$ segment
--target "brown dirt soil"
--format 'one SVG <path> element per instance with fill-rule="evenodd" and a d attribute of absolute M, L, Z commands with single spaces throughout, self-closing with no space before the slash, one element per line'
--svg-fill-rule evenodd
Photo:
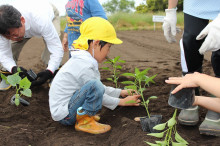
<path fill-rule="evenodd" d="M 93 145 L 104 146 L 108 145 L 115 146 L 132 146 L 147 145 L 143 142 L 146 141 L 153 142 L 158 139 L 148 136 L 141 129 L 140 123 L 134 121 L 133 119 L 138 116 L 145 116 L 146 113 L 143 107 L 118 107 L 113 111 L 104 108 L 101 112 L 101 123 L 106 123 L 112 125 L 112 130 L 107 133 L 99 135 L 93 135 L 75 131 L 74 126 L 64 126 L 52 120 L 49 109 L 48 98 L 48 93 L 49 89 L 46 83 L 44 86 L 32 88 L 33 96 L 30 98 L 23 97 L 30 102 L 30 106 L 25 107 L 21 105 L 17 107 L 10 104 L 10 99 L 14 93 L 13 89 L 0 93 L 0 145 L 17 146 L 26 146 L 30 145 L 35 146 L 62 146 L 69 145 L 80 146 Z M 174 109 L 169 106 L 167 102 L 171 86 L 164 83 L 164 80 L 171 76 L 181 76 L 180 57 L 180 53 L 178 43 L 174 44 L 168 44 L 164 38 L 162 31 L 120 31 L 117 36 L 125 42 L 121 45 L 114 45 L 111 50 L 109 57 L 111 58 L 119 56 L 127 63 L 123 65 L 122 72 L 133 72 L 135 67 L 142 69 L 150 67 L 149 76 L 156 74 L 159 75 L 155 78 L 156 84 L 152 84 L 145 93 L 146 98 L 152 95 L 154 95 L 160 98 L 151 102 L 149 108 L 151 114 L 159 114 L 163 115 L 163 122 L 166 122 L 172 116 Z M 18 65 L 38 72 L 46 68 L 40 60 L 40 55 L 44 46 L 42 39 L 34 38 L 28 42 L 23 50 L 19 59 Z M 211 146 L 209 145 L 215 146 L 219 145 L 220 138 L 211 136 L 200 135 L 198 130 L 199 126 L 204 119 L 207 110 L 203 108 L 200 108 L 200 121 L 198 125 L 193 127 L 182 126 L 178 124 L 177 129 L 182 137 L 188 141 L 191 146 L 202 145 Z M 210 52 L 205 56 L 204 65 L 204 72 L 213 75 L 212 68 L 210 62 Z M 102 80 L 105 85 L 113 85 L 105 79 L 111 74 L 106 71 L 101 70 Z M 67 60 L 68 55 L 66 52 L 63 62 Z M 119 79 L 121 81 L 127 80 L 124 76 Z M 178 41 L 182 35 L 178 34 Z M 208 93 L 202 91 L 203 96 Z"/>

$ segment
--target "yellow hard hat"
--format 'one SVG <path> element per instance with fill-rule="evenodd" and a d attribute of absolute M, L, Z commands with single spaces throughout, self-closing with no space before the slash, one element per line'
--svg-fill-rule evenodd
<path fill-rule="evenodd" d="M 80 27 L 80 32 L 81 34 L 79 38 L 73 42 L 72 46 L 73 45 L 75 49 L 88 50 L 89 46 L 88 45 L 88 40 L 100 40 L 113 44 L 121 44 L 122 42 L 121 40 L 117 38 L 116 33 L 114 28 L 110 22 L 100 17 L 92 17 L 84 21 Z"/>

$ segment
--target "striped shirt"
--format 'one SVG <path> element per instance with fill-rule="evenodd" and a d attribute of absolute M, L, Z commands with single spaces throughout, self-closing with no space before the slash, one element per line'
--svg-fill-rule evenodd
<path fill-rule="evenodd" d="M 184 0 L 183 11 L 185 13 L 199 18 L 211 20 L 215 19 L 220 12 L 220 0 Z"/>

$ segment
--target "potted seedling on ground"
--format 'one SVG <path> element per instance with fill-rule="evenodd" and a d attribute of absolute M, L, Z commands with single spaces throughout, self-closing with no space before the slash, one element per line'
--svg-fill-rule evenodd
<path fill-rule="evenodd" d="M 102 67 L 102 69 L 110 71 L 112 73 L 111 77 L 107 78 L 107 80 L 111 81 L 115 84 L 115 88 L 118 88 L 118 80 L 121 73 L 120 72 L 121 68 L 122 70 L 122 66 L 118 64 L 121 63 L 125 63 L 125 61 L 123 60 L 119 60 L 120 58 L 120 56 L 118 56 L 112 59 L 107 59 L 107 61 L 103 63 L 108 64 L 112 65 L 111 66 L 110 68 L 108 67 Z"/>
<path fill-rule="evenodd" d="M 176 127 L 177 122 L 176 120 L 176 116 L 177 110 L 176 108 L 172 118 L 167 121 L 167 122 L 154 126 L 153 129 L 163 132 L 157 133 L 149 133 L 148 135 L 156 137 L 161 139 L 161 138 L 165 137 L 163 141 L 156 141 L 155 140 L 156 144 L 145 141 L 148 144 L 152 146 L 170 146 L 168 145 L 177 146 L 187 146 L 188 144 L 188 142 L 181 137 L 178 133 Z M 175 141 L 172 139 L 175 138 Z"/>
<path fill-rule="evenodd" d="M 150 132 L 155 132 L 157 131 L 153 130 L 153 127 L 161 122 L 162 118 L 162 115 L 150 115 L 148 108 L 148 105 L 151 99 L 155 99 L 158 97 L 154 96 L 151 96 L 146 99 L 145 98 L 143 94 L 143 93 L 146 89 L 146 87 L 148 87 L 150 82 L 153 83 L 155 83 L 153 79 L 158 75 L 154 75 L 150 77 L 147 76 L 148 72 L 150 69 L 151 68 L 144 69 L 146 70 L 141 71 L 137 68 L 135 68 L 135 73 L 125 73 L 121 75 L 126 76 L 133 77 L 134 79 L 134 81 L 126 81 L 122 82 L 122 84 L 126 84 L 129 86 L 125 86 L 125 88 L 130 89 L 137 92 L 137 94 L 141 95 L 142 100 L 141 105 L 143 105 L 144 106 L 147 113 L 147 116 L 145 117 L 140 117 L 140 120 L 143 131 Z M 127 103 L 135 103 L 135 101 L 130 101 Z M 130 91 L 129 89 L 128 91 Z"/>
<path fill-rule="evenodd" d="M 28 79 L 27 77 L 26 77 L 22 79 L 19 75 L 20 71 L 21 72 L 20 68 L 18 68 L 18 72 L 12 75 L 8 75 L 7 77 L 3 74 L 1 74 L 1 78 L 5 80 L 7 84 L 9 84 L 14 87 L 15 87 L 15 92 L 16 92 L 14 96 L 11 99 L 11 103 L 16 105 L 17 106 L 21 103 L 22 105 L 26 105 L 26 106 L 30 104 L 25 100 L 20 97 L 23 95 L 29 97 L 33 96 L 32 95 L 32 93 L 30 89 L 31 83 Z"/>

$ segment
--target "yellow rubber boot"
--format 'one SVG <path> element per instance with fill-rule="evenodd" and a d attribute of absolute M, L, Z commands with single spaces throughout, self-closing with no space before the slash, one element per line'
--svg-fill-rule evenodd
<path fill-rule="evenodd" d="M 81 115 L 77 114 L 75 128 L 77 131 L 81 131 L 93 134 L 98 134 L 105 133 L 111 129 L 111 126 L 109 125 L 98 123 L 94 118 L 94 116 L 85 115 Z"/>

